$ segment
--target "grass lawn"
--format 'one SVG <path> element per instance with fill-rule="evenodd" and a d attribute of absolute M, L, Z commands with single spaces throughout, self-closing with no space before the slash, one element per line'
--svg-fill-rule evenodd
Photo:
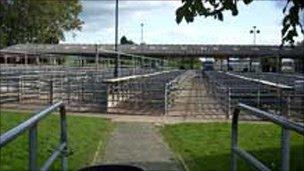
<path fill-rule="evenodd" d="M 107 120 L 99 118 L 92 118 L 67 115 L 68 129 L 68 148 L 69 153 L 68 164 L 69 170 L 76 170 L 90 164 L 93 160 L 98 147 L 100 145 L 99 156 L 102 152 L 108 137 L 114 126 L 114 125 Z M 16 139 L 1 149 L 0 159 L 0 170 L 27 170 L 28 166 L 28 131 L 27 131 Z M 46 160 L 48 158 L 59 141 L 59 132 L 60 128 L 58 115 L 50 115 L 42 120 L 38 125 L 38 161 L 40 168 Z M 1 111 L 1 133 L 2 133 L 17 125 L 31 116 L 30 114 L 4 111 Z M 49 170 L 57 170 L 61 169 L 60 164 L 60 157 Z"/>
<path fill-rule="evenodd" d="M 230 123 L 187 123 L 183 124 L 168 125 L 162 128 L 161 131 L 169 145 L 176 153 L 180 154 L 191 171 L 214 170 L 230 170 Z M 239 125 L 239 146 L 254 155 L 273 170 L 280 170 L 280 128 L 274 124 L 241 123 Z M 292 132 L 291 143 L 291 170 L 304 170 L 304 137 Z M 243 160 L 239 159 L 238 162 L 238 169 L 241 170 L 254 170 L 248 167 Z"/>

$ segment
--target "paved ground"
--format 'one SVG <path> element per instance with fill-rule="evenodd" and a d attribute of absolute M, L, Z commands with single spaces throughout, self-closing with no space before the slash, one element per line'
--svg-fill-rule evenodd
<path fill-rule="evenodd" d="M 157 131 L 153 124 L 145 123 L 138 123 L 130 122 L 124 123 L 120 122 L 117 123 L 117 127 L 109 141 L 106 147 L 104 156 L 101 163 L 106 164 L 131 164 L 137 166 L 142 167 L 149 171 L 180 171 L 184 170 L 181 164 L 175 159 L 174 160 L 173 154 L 166 145 L 161 136 Z"/>

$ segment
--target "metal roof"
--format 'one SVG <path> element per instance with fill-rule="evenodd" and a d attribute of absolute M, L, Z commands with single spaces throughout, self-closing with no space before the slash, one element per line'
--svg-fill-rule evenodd
<path fill-rule="evenodd" d="M 303 58 L 304 51 L 304 47 L 282 47 L 270 45 L 213 45 L 209 44 L 199 45 L 181 45 L 159 44 L 146 44 L 142 45 L 119 45 L 119 51 L 125 53 L 150 56 L 157 57 L 203 57 L 207 56 L 216 57 L 222 56 L 224 57 L 228 56 L 243 57 L 274 56 L 278 56 L 294 58 Z M 22 53 L 39 54 L 43 53 L 50 54 L 67 54 L 76 55 L 91 56 L 95 55 L 98 47 L 98 53 L 106 55 L 109 54 L 114 54 L 114 44 L 97 44 L 99 45 L 91 44 L 17 44 L 0 50 L 1 53 Z"/>

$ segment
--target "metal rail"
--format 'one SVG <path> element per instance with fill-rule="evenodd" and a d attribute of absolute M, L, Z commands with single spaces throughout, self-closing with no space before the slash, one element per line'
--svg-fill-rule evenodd
<path fill-rule="evenodd" d="M 0 140 L 0 148 L 2 148 L 27 130 L 29 130 L 29 171 L 44 170 L 48 170 L 53 163 L 60 154 L 61 156 L 61 161 L 62 171 L 66 171 L 68 166 L 67 159 L 67 147 L 68 149 L 67 140 L 67 127 L 66 114 L 65 107 L 62 101 L 52 105 L 41 111 L 36 114 L 29 119 L 8 131 L 1 135 Z M 37 127 L 39 122 L 58 108 L 60 112 L 60 125 L 61 129 L 60 134 L 60 143 L 40 169 L 38 168 L 37 161 L 37 137 L 38 131 Z"/>
<path fill-rule="evenodd" d="M 260 161 L 250 154 L 238 147 L 238 121 L 239 115 L 241 110 L 244 110 L 253 115 L 257 117 L 266 119 L 278 125 L 282 128 L 281 141 L 281 171 L 288 171 L 290 164 L 289 158 L 290 160 L 290 137 L 289 130 L 294 131 L 304 136 L 304 125 L 292 121 L 283 116 L 279 116 L 259 109 L 254 107 L 252 107 L 242 103 L 239 103 L 235 109 L 233 114 L 232 123 L 231 146 L 231 171 L 237 171 L 237 156 L 243 159 L 258 170 L 266 171 L 270 171 L 270 169 Z"/>
<path fill-rule="evenodd" d="M 206 88 L 214 95 L 218 102 L 222 106 L 225 113 L 229 113 L 229 117 L 232 116 L 233 109 L 237 106 L 239 102 L 251 105 L 269 111 L 274 111 L 275 114 L 281 114 L 279 111 L 283 109 L 289 110 L 289 119 L 296 121 L 303 121 L 304 117 L 303 113 L 304 109 L 303 105 L 304 95 L 303 86 L 297 77 L 288 77 L 286 78 L 284 74 L 276 75 L 265 73 L 259 74 L 253 73 L 249 73 L 233 72 L 235 76 L 222 72 L 203 72 L 207 80 Z M 256 119 L 256 117 L 247 115 L 240 118 L 244 119 Z"/>
<path fill-rule="evenodd" d="M 107 84 L 107 113 L 118 114 L 145 115 L 159 115 L 163 114 L 165 105 L 164 103 L 165 99 L 165 87 L 166 83 L 180 74 L 180 71 L 174 70 L 169 71 L 155 72 L 150 74 L 138 75 L 123 77 L 112 79 L 106 79 L 102 82 Z"/>

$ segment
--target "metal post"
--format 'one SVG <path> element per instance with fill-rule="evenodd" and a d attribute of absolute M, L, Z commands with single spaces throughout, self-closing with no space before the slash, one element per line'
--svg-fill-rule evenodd
<path fill-rule="evenodd" d="M 253 34 L 253 42 L 254 46 L 256 43 L 256 34 L 259 34 L 260 32 L 260 30 L 256 29 L 258 27 L 255 26 L 254 25 L 252 30 L 250 30 L 250 34 Z"/>
<path fill-rule="evenodd" d="M 95 58 L 96 70 L 100 69 L 99 68 L 99 57 L 98 46 L 96 43 L 95 48 Z"/>
<path fill-rule="evenodd" d="M 137 74 L 136 73 L 136 60 L 133 58 L 136 58 L 132 56 L 131 61 L 132 59 L 133 71 L 133 75 Z"/>
<path fill-rule="evenodd" d="M 36 65 L 40 65 L 40 59 L 37 55 L 36 60 Z"/>
<path fill-rule="evenodd" d="M 290 163 L 290 134 L 289 130 L 283 127 L 282 126 L 281 135 L 281 170 L 284 171 L 289 171 Z M 286 117 L 287 118 L 289 118 L 290 112 L 290 96 L 288 96 L 287 99 L 287 103 L 286 105 L 282 104 L 281 107 L 281 109 L 282 115 Z M 283 99 L 282 90 L 281 92 L 281 99 Z"/>
<path fill-rule="evenodd" d="M 249 61 L 249 72 L 252 72 L 252 58 L 250 56 Z"/>
<path fill-rule="evenodd" d="M 50 82 L 50 89 L 49 92 L 50 90 L 49 94 L 50 92 L 49 100 L 49 104 L 53 104 L 53 80 L 51 77 Z"/>
<path fill-rule="evenodd" d="M 166 115 L 168 111 L 168 88 L 170 83 L 166 83 L 165 86 L 165 110 L 164 115 Z"/>
<path fill-rule="evenodd" d="M 230 65 L 230 61 L 228 56 L 227 59 L 227 71 L 231 70 L 229 69 Z"/>
<path fill-rule="evenodd" d="M 226 117 L 228 120 L 230 115 L 231 117 L 231 88 L 228 88 L 228 115 L 227 113 Z"/>
<path fill-rule="evenodd" d="M 238 108 L 236 108 L 233 114 L 232 121 L 232 125 L 231 142 L 231 169 L 232 171 L 236 171 L 237 169 L 237 157 L 234 151 L 234 150 L 238 148 L 238 119 L 240 111 Z"/>
<path fill-rule="evenodd" d="M 71 88 L 70 78 L 68 74 L 67 79 L 67 103 L 70 104 Z"/>
<path fill-rule="evenodd" d="M 258 86 L 258 92 L 257 96 L 258 94 L 257 99 L 257 106 L 260 107 L 261 101 L 261 84 L 259 81 Z M 260 77 L 260 76 L 259 75 L 259 77 Z"/>
<path fill-rule="evenodd" d="M 7 55 L 4 55 L 4 62 L 6 66 L 8 62 L 7 58 Z"/>
<path fill-rule="evenodd" d="M 64 148 L 62 153 L 61 158 L 62 171 L 67 171 L 68 169 L 67 153 L 68 147 L 67 131 L 67 127 L 66 114 L 65 106 L 63 104 L 60 108 L 61 125 L 61 136 L 60 138 L 61 144 L 64 143 L 65 143 L 65 148 Z"/>
<path fill-rule="evenodd" d="M 281 170 L 284 171 L 289 171 L 290 161 L 290 133 L 288 129 L 285 129 L 283 126 L 281 134 L 281 164 L 282 162 L 281 166 Z"/>
<path fill-rule="evenodd" d="M 118 12 L 118 1 L 120 0 L 116 0 L 115 11 L 115 52 L 118 52 L 118 18 L 119 17 Z M 119 69 L 120 57 L 119 53 L 117 53 L 117 55 L 115 61 L 114 77 L 118 77 L 119 75 Z"/>
<path fill-rule="evenodd" d="M 28 64 L 28 56 L 29 55 L 25 54 L 25 62 L 24 60 L 26 67 Z"/>
<path fill-rule="evenodd" d="M 37 126 L 36 124 L 32 126 L 29 131 L 29 170 L 32 171 L 36 171 L 38 170 L 37 165 Z"/>
<path fill-rule="evenodd" d="M 141 44 L 144 44 L 143 35 L 143 28 L 144 24 L 142 22 L 141 25 Z"/>

